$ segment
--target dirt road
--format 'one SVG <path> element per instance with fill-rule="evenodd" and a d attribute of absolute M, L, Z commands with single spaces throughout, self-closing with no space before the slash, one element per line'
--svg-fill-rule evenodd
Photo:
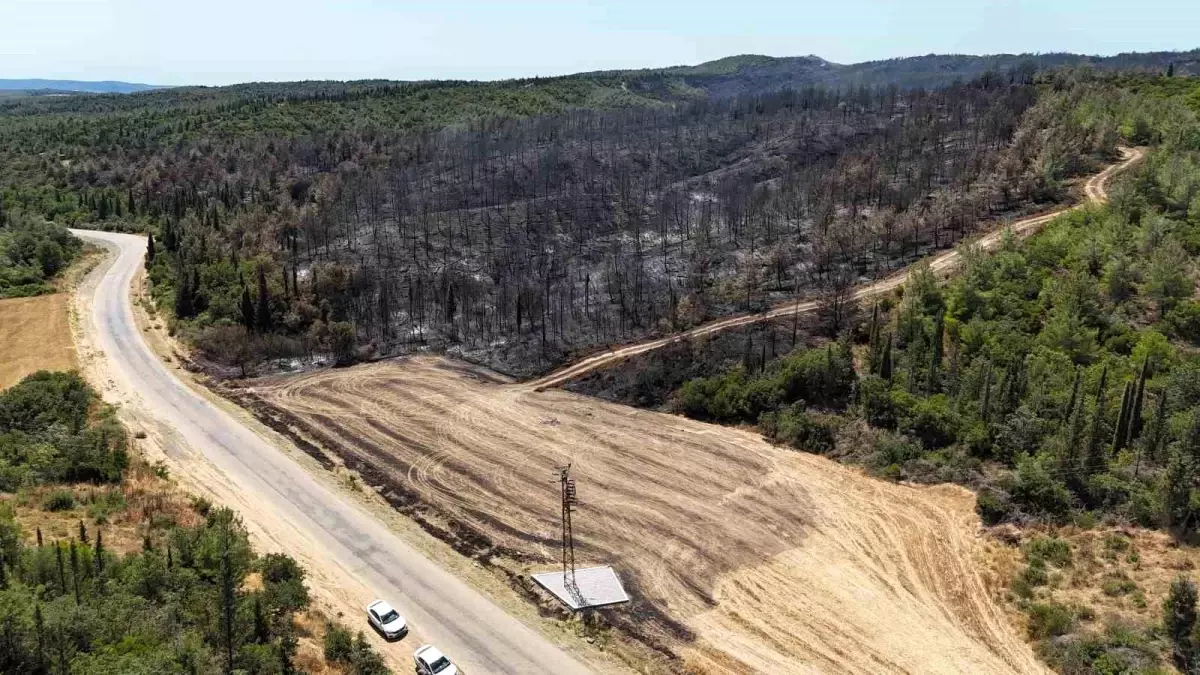
<path fill-rule="evenodd" d="M 394 603 L 411 622 L 414 634 L 402 642 L 382 648 L 396 667 L 412 667 L 407 655 L 422 641 L 434 642 L 470 673 L 587 673 L 587 668 L 541 635 L 510 616 L 467 584 L 424 557 L 372 516 L 310 474 L 292 458 L 181 382 L 147 345 L 136 324 L 129 289 L 142 262 L 147 240 L 139 236 L 74 230 L 76 235 L 111 249 L 116 257 L 93 272 L 80 290 L 78 308 L 86 310 L 79 318 L 85 369 L 110 401 L 120 404 L 154 440 L 160 441 L 174 467 L 187 466 L 186 484 L 197 485 L 239 511 L 253 535 L 267 550 L 283 550 L 298 557 L 309 571 L 314 590 L 353 612 L 345 618 L 353 626 L 362 619 L 361 608 L 375 597 L 385 597 Z"/>
<path fill-rule="evenodd" d="M 539 390 L 563 385 L 586 374 L 632 356 L 655 350 L 679 340 L 686 340 L 742 326 L 814 311 L 819 306 L 816 300 L 799 302 L 790 301 L 758 314 L 733 316 L 713 321 L 683 332 L 602 352 L 582 359 L 559 370 L 527 383 L 529 387 Z M 1106 185 L 1110 178 L 1139 160 L 1145 155 L 1141 148 L 1121 148 L 1122 160 L 1088 179 L 1084 186 L 1085 200 L 1078 204 L 1035 217 L 1018 221 L 992 231 L 978 240 L 975 245 L 986 251 L 999 247 L 1007 230 L 1019 238 L 1027 237 L 1037 232 L 1052 219 L 1070 211 L 1107 200 Z M 857 289 L 852 296 L 859 301 L 870 300 L 892 291 L 906 281 L 907 273 L 905 269 Z M 955 268 L 961 262 L 958 250 L 949 250 L 927 259 L 934 273 L 944 274 Z"/>
<path fill-rule="evenodd" d="M 376 480 L 407 493 L 528 560 L 528 572 L 556 568 L 559 500 L 553 467 L 573 461 L 581 505 L 574 521 L 580 564 L 614 564 L 638 602 L 615 611 L 615 621 L 681 656 L 692 672 L 735 675 L 751 673 L 984 673 L 1025 674 L 1045 672 L 994 594 L 972 493 L 956 486 L 912 487 L 876 480 L 824 458 L 772 446 L 755 433 L 612 404 L 560 390 L 534 391 L 484 369 L 441 358 L 418 357 L 256 381 L 252 387 L 261 401 L 288 412 L 307 435 L 351 461 L 371 465 Z"/>

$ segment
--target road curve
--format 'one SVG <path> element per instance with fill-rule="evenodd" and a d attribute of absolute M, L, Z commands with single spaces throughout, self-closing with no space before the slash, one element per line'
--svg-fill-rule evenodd
<path fill-rule="evenodd" d="M 664 337 L 627 345 L 591 355 L 535 380 L 527 382 L 523 386 L 539 390 L 560 386 L 585 375 L 633 356 L 656 350 L 675 342 L 712 334 L 733 328 L 814 311 L 820 304 L 815 300 L 802 301 L 796 300 L 779 304 L 765 312 L 732 316 L 712 321 L 688 330 Z M 1019 238 L 1029 237 L 1054 218 L 1087 205 L 1107 202 L 1106 184 L 1112 176 L 1124 170 L 1144 156 L 1144 150 L 1137 148 L 1121 148 L 1122 159 L 1087 180 L 1084 186 L 1085 199 L 1078 204 L 1005 225 L 990 232 L 977 241 L 976 245 L 984 250 L 994 249 L 1002 242 L 1004 233 L 1010 229 Z M 858 301 L 870 300 L 892 291 L 907 279 L 908 267 L 879 280 L 855 289 L 852 297 Z M 949 250 L 926 259 L 934 273 L 948 273 L 961 261 L 958 250 Z"/>
<path fill-rule="evenodd" d="M 395 603 L 421 637 L 438 645 L 470 673 L 573 674 L 590 671 L 543 636 L 507 614 L 487 598 L 419 553 L 367 512 L 319 482 L 292 458 L 182 383 L 147 345 L 134 320 L 130 286 L 143 261 L 147 239 L 135 235 L 73 230 L 75 235 L 110 249 L 117 256 L 107 269 L 97 269 L 89 281 L 90 301 L 90 327 L 115 386 L 137 394 L 138 402 L 159 425 L 167 427 L 218 470 L 232 491 L 252 495 L 313 548 L 295 552 L 335 564 L 367 588 Z M 411 653 L 418 643 L 410 637 L 391 649 Z M 348 616 L 349 621 L 358 622 L 362 616 Z"/>

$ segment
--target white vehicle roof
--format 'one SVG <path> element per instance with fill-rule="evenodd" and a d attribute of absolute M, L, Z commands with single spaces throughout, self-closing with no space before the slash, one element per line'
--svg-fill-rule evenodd
<path fill-rule="evenodd" d="M 383 600 L 377 600 L 368 605 L 368 609 L 374 609 L 379 615 L 386 615 L 389 611 L 393 611 L 394 609 L 390 604 Z"/>
<path fill-rule="evenodd" d="M 430 664 L 445 656 L 442 652 L 432 645 L 425 645 L 416 650 L 415 656 L 428 664 Z"/>

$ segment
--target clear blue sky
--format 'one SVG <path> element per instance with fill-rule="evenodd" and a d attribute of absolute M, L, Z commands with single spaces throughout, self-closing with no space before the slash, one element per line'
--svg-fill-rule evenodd
<path fill-rule="evenodd" d="M 497 0 L 0 0 L 0 78 L 114 79 L 162 84 L 221 84 L 257 80 L 390 78 L 395 79 L 459 78 L 484 79 L 695 63 L 742 52 L 780 56 L 813 54 L 842 63 L 918 54 L 1070 51 L 1093 54 L 1200 47 L 1200 3 L 1195 0 L 775 0 Z"/>

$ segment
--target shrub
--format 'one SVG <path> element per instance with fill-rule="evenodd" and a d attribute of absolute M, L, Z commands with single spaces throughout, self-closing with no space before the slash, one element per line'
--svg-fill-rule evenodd
<path fill-rule="evenodd" d="M 305 572 L 293 558 L 284 554 L 271 553 L 264 556 L 259 563 L 265 588 L 265 596 L 269 606 L 287 612 L 296 612 L 309 604 L 308 592 L 304 584 Z"/>
<path fill-rule="evenodd" d="M 1165 323 L 1168 330 L 1175 336 L 1181 339 L 1193 342 L 1200 342 L 1200 303 L 1193 300 L 1184 300 L 1177 305 L 1165 316 Z"/>
<path fill-rule="evenodd" d="M 348 630 L 339 625 L 329 623 L 323 642 L 323 651 L 325 660 L 336 663 L 349 663 L 353 655 L 353 638 Z"/>
<path fill-rule="evenodd" d="M 897 469 L 907 462 L 919 458 L 921 454 L 920 448 L 902 437 L 887 433 L 882 433 L 877 436 L 871 464 L 880 469 Z"/>
<path fill-rule="evenodd" d="M 71 490 L 67 489 L 56 489 L 48 494 L 43 500 L 42 505 L 43 509 L 54 512 L 69 510 L 74 508 L 75 504 L 74 496 Z"/>
<path fill-rule="evenodd" d="M 1047 603 L 1031 603 L 1026 610 L 1028 618 L 1028 632 L 1031 639 L 1037 640 L 1055 637 L 1066 634 L 1073 626 L 1075 619 L 1070 609 L 1058 603 L 1049 602 Z"/>
<path fill-rule="evenodd" d="M 1072 559 L 1072 552 L 1068 542 L 1056 537 L 1039 536 L 1027 542 L 1023 548 L 1026 559 L 1032 564 L 1036 561 L 1047 562 L 1061 568 L 1071 565 Z"/>
<path fill-rule="evenodd" d="M 355 350 L 357 339 L 354 325 L 348 322 L 334 322 L 329 325 L 330 345 L 337 365 L 342 366 L 352 365 L 358 358 Z"/>
<path fill-rule="evenodd" d="M 799 351 L 781 359 L 779 369 L 781 401 L 787 403 L 803 400 L 812 405 L 841 409 L 847 405 L 857 376 L 854 370 L 849 348 L 844 345 L 829 344 L 822 348 Z"/>
<path fill-rule="evenodd" d="M 956 415 L 948 408 L 948 399 L 943 395 L 938 395 L 921 399 L 909 410 L 903 413 L 899 421 L 899 430 L 920 441 L 927 450 L 939 449 L 948 446 L 956 440 L 959 425 Z"/>
<path fill-rule="evenodd" d="M 1046 569 L 1045 562 L 1039 559 L 1029 564 L 1019 575 L 1023 582 L 1030 587 L 1045 585 L 1048 581 L 1048 575 Z"/>
<path fill-rule="evenodd" d="M 33 434 L 47 431 L 52 425 L 60 424 L 77 433 L 86 423 L 88 411 L 96 395 L 77 373 L 40 371 L 26 377 L 19 383 L 0 394 L 0 430 L 19 431 Z"/>
<path fill-rule="evenodd" d="M 119 490 L 106 490 L 91 501 L 87 508 L 89 517 L 99 524 L 106 522 L 109 516 L 123 510 L 126 506 L 126 502 L 124 494 Z"/>
<path fill-rule="evenodd" d="M 1133 592 L 1137 589 L 1137 585 L 1123 572 L 1117 572 L 1106 575 L 1101 585 L 1103 592 L 1107 595 L 1115 597 L 1125 595 Z"/>
<path fill-rule="evenodd" d="M 1014 509 L 1008 495 L 990 488 L 986 488 L 977 493 L 976 504 L 976 510 L 985 525 L 995 525 L 1005 521 L 1010 517 Z"/>
<path fill-rule="evenodd" d="M 867 422 L 873 426 L 889 429 L 895 429 L 897 422 L 897 417 L 889 385 L 885 379 L 871 374 L 860 381 L 859 394 L 864 416 Z"/>
<path fill-rule="evenodd" d="M 824 454 L 834 450 L 836 437 L 841 421 L 839 417 L 806 412 L 800 405 L 795 405 L 778 413 L 769 413 L 760 420 L 760 429 L 771 439 L 810 453 Z"/>
<path fill-rule="evenodd" d="M 1074 504 L 1074 498 L 1063 482 L 1048 470 L 1045 458 L 1027 456 L 1019 460 L 1012 491 L 1012 501 L 1027 513 L 1054 520 L 1062 520 L 1070 515 Z"/>
<path fill-rule="evenodd" d="M 1115 622 L 1108 625 L 1101 635 L 1084 635 L 1078 640 L 1063 641 L 1055 644 L 1050 649 L 1052 661 L 1061 673 L 1090 673 L 1105 674 L 1132 673 L 1162 673 L 1160 651 L 1152 638 L 1143 631 Z"/>

